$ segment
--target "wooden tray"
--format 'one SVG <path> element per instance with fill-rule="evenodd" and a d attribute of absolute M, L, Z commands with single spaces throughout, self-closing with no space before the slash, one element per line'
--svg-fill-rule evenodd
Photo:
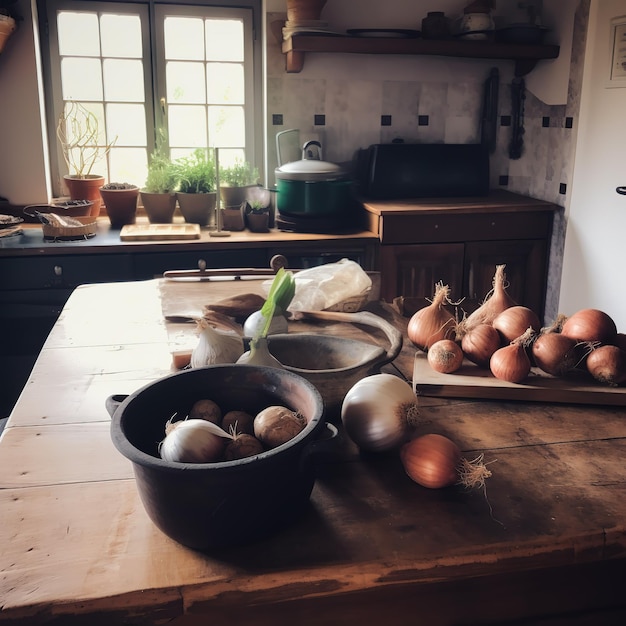
<path fill-rule="evenodd" d="M 480 368 L 466 359 L 460 369 L 453 374 L 442 374 L 435 371 L 428 364 L 426 354 L 418 350 L 414 362 L 413 379 L 417 393 L 426 396 L 452 397 L 478 399 L 515 400 L 543 402 L 626 406 L 626 387 L 612 387 L 596 383 L 583 373 L 573 373 L 569 378 L 556 378 L 544 373 L 536 367 L 532 369 L 531 374 L 525 382 L 518 384 L 498 380 L 487 370 Z"/>
<path fill-rule="evenodd" d="M 123 226 L 120 232 L 120 239 L 123 241 L 137 241 L 189 239 L 199 239 L 201 230 L 199 224 L 185 223 L 169 224 L 132 224 Z"/>

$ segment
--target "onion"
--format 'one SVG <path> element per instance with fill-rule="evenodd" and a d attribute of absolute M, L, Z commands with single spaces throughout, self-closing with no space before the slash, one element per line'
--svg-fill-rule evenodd
<path fill-rule="evenodd" d="M 503 311 L 517 304 L 506 291 L 506 277 L 504 271 L 506 265 L 498 265 L 495 272 L 492 283 L 494 288 L 487 294 L 482 304 L 468 317 L 460 323 L 460 334 L 463 335 L 470 330 L 481 324 L 491 324 L 496 317 Z"/>
<path fill-rule="evenodd" d="M 488 367 L 490 358 L 495 351 L 501 347 L 500 333 L 489 324 L 483 323 L 470 328 L 463 336 L 461 342 L 461 347 L 465 355 L 469 360 L 482 367 Z"/>
<path fill-rule="evenodd" d="M 415 482 L 425 487 L 435 489 L 460 484 L 469 487 L 484 486 L 484 480 L 492 475 L 482 461 L 482 455 L 472 461 L 464 459 L 457 444 L 447 437 L 437 434 L 425 434 L 410 441 L 401 447 L 400 456 L 402 464 L 408 476 Z"/>
<path fill-rule="evenodd" d="M 293 438 L 303 430 L 306 425 L 306 421 L 300 414 L 289 409 L 283 406 L 271 406 L 264 409 L 257 414 L 254 420 L 254 436 L 269 448 L 274 448 L 287 442 Z"/>
<path fill-rule="evenodd" d="M 526 332 L 508 345 L 497 350 L 492 356 L 490 360 L 490 369 L 493 375 L 497 378 L 508 382 L 517 383 L 521 382 L 530 374 L 531 364 L 529 358 L 526 352 L 526 348 L 532 340 L 534 333 L 533 328 L 528 328 Z"/>
<path fill-rule="evenodd" d="M 463 360 L 463 352 L 457 343 L 449 339 L 444 339 L 436 342 L 429 348 L 427 356 L 428 363 L 436 371 L 442 373 L 452 373 L 456 371 L 461 367 Z"/>
<path fill-rule="evenodd" d="M 188 417 L 196 419 L 203 419 L 219 425 L 222 420 L 222 412 L 219 406 L 213 401 L 209 399 L 202 399 L 195 402 L 190 409 Z"/>
<path fill-rule="evenodd" d="M 244 411 L 237 410 L 233 410 L 226 413 L 223 417 L 221 425 L 222 429 L 234 435 L 239 434 L 248 434 L 253 435 L 254 431 L 253 426 L 254 416 Z"/>
<path fill-rule="evenodd" d="M 392 449 L 403 442 L 410 428 L 416 425 L 419 413 L 416 397 L 410 385 L 403 380 L 393 375 L 384 373 L 367 376 L 353 385 L 344 398 L 341 410 L 341 420 L 348 435 L 362 450 L 381 451 Z"/>
<path fill-rule="evenodd" d="M 541 324 L 537 315 L 530 309 L 524 306 L 517 305 L 508 308 L 497 316 L 493 321 L 492 325 L 500 334 L 504 341 L 511 342 L 522 335 L 529 327 L 538 333 L 541 328 Z"/>
<path fill-rule="evenodd" d="M 615 386 L 626 382 L 626 353 L 616 346 L 610 345 L 604 345 L 592 350 L 588 356 L 586 362 L 587 369 L 594 379 L 604 384 Z"/>
<path fill-rule="evenodd" d="M 258 439 L 251 435 L 243 433 L 235 435 L 232 441 L 228 443 L 224 451 L 224 459 L 228 461 L 236 460 L 261 454 L 264 450 L 263 444 Z"/>
<path fill-rule="evenodd" d="M 448 286 L 438 283 L 435 287 L 435 295 L 430 305 L 417 311 L 410 319 L 407 328 L 407 334 L 412 343 L 423 351 L 427 351 L 433 343 L 442 339 L 449 339 L 455 337 L 456 321 L 454 315 L 444 307 L 449 303 L 449 296 L 450 290 Z"/>
<path fill-rule="evenodd" d="M 597 309 L 582 309 L 570 316 L 563 324 L 561 332 L 564 335 L 580 341 L 608 343 L 613 343 L 617 333 L 616 325 L 612 318 L 606 313 Z"/>
<path fill-rule="evenodd" d="M 532 347 L 532 354 L 535 364 L 543 371 L 554 376 L 563 376 L 576 368 L 580 359 L 577 349 L 578 343 L 577 341 L 560 333 L 547 331 L 549 332 L 542 332 L 534 341 Z"/>
<path fill-rule="evenodd" d="M 226 444 L 226 439 L 233 438 L 214 423 L 201 419 L 187 419 L 174 422 L 169 420 L 166 425 L 166 437 L 159 445 L 159 451 L 161 458 L 168 461 L 186 463 L 201 463 L 214 462 L 219 460 Z"/>

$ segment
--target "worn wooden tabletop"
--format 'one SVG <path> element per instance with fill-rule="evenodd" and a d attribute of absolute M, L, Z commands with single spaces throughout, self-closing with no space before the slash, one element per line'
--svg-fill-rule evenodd
<path fill-rule="evenodd" d="M 156 281 L 82 286 L 74 292 L 52 332 L 0 440 L 0 622 L 20 624 L 260 624 L 377 624 L 386 619 L 398 624 L 541 623 L 549 616 L 561 616 L 559 624 L 624 623 L 623 581 L 626 546 L 626 408 L 538 402 L 471 400 L 420 396 L 421 424 L 416 432 L 438 432 L 454 438 L 469 459 L 482 453 L 492 472 L 485 492 L 459 489 L 427 490 L 408 480 L 395 453 L 364 455 L 345 437 L 320 471 L 307 513 L 290 528 L 253 545 L 205 554 L 182 547 L 162 534 L 147 517 L 137 494 L 131 465 L 111 444 L 105 400 L 110 394 L 126 394 L 172 371 L 171 342 L 185 341 L 188 326 L 164 322 L 160 280 Z M 251 291 L 251 282 L 199 283 L 179 294 L 188 314 L 231 291 Z M 316 330 L 380 342 L 377 330 L 320 321 Z M 407 339 L 394 367 L 397 374 L 411 378 L 414 350 Z M 407 324 L 388 307 L 373 304 L 368 307 L 403 327 Z M 289 331 L 307 329 L 298 322 Z"/>

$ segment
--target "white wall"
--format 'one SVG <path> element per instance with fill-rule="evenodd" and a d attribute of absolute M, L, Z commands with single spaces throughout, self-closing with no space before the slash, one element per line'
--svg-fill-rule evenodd
<path fill-rule="evenodd" d="M 30 0 L 19 0 L 18 9 L 23 19 L 0 56 L 0 196 L 7 198 L 13 204 L 31 204 L 47 202 L 50 197 L 46 134 L 43 109 L 38 41 L 35 36 L 34 18 Z"/>

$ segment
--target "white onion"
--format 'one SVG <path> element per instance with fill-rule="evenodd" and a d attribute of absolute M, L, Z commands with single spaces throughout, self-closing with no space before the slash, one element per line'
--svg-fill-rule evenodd
<path fill-rule="evenodd" d="M 348 436 L 363 450 L 376 451 L 383 451 L 391 449 L 402 443 L 410 428 L 415 425 L 418 417 L 417 399 L 410 385 L 401 379 L 391 374 L 375 374 L 359 380 L 347 393 L 342 403 L 341 418 Z"/>
<path fill-rule="evenodd" d="M 218 461 L 228 440 L 233 438 L 227 433 L 214 423 L 201 419 L 187 419 L 174 422 L 168 421 L 166 428 L 166 437 L 159 445 L 159 451 L 161 458 L 167 461 L 187 463 L 204 463 Z"/>

